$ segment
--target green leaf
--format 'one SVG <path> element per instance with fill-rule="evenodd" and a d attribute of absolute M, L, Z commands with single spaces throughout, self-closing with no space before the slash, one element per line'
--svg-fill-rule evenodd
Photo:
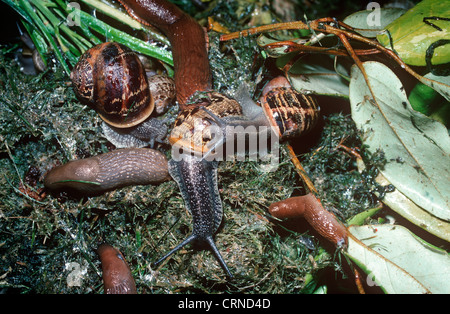
<path fill-rule="evenodd" d="M 402 226 L 386 224 L 382 225 L 352 226 L 348 229 L 350 233 L 347 255 L 354 261 L 369 275 L 365 281 L 370 285 L 378 285 L 387 293 L 448 293 L 450 289 L 450 258 L 448 253 L 429 244 L 415 236 Z"/>
<path fill-rule="evenodd" d="M 390 37 L 392 41 L 393 47 L 405 63 L 417 66 L 426 66 L 426 51 L 432 44 L 442 39 L 450 39 L 450 21 L 429 19 L 426 21 L 437 26 L 440 30 L 424 22 L 424 18 L 437 17 L 450 18 L 450 2 L 447 0 L 424 0 L 418 4 L 392 23 L 386 29 L 390 34 L 382 34 L 377 36 L 378 41 L 384 46 L 391 49 Z M 436 48 L 431 60 L 433 65 L 446 63 L 450 62 L 450 43 Z"/>
<path fill-rule="evenodd" d="M 348 98 L 349 90 L 347 81 L 340 75 L 333 70 L 331 70 L 321 65 L 308 63 L 304 62 L 304 60 L 299 60 L 289 72 L 287 76 L 291 84 L 297 91 L 322 95 L 333 96 Z"/>
<path fill-rule="evenodd" d="M 350 88 L 350 100 L 352 112 L 352 117 L 362 134 L 362 139 L 371 153 L 383 151 L 387 162 L 381 172 L 398 190 L 415 203 L 431 214 L 443 220 L 450 221 L 450 140 L 447 129 L 440 123 L 413 110 L 407 99 L 403 86 L 394 73 L 386 66 L 377 62 L 365 62 L 363 65 L 368 77 L 370 89 L 358 67 L 352 66 Z"/>
<path fill-rule="evenodd" d="M 397 190 L 385 194 L 381 201 L 394 211 L 414 224 L 432 234 L 440 238 L 450 242 L 450 223 L 442 220 L 432 215 L 422 208 L 418 206 L 403 194 Z M 380 172 L 375 179 L 376 182 L 382 186 L 386 186 L 391 184 Z M 357 159 L 358 170 L 362 171 L 366 167 L 361 159 Z M 358 224 L 357 216 L 365 213 L 366 212 L 356 215 L 352 220 L 347 222 L 349 224 Z M 378 196 L 380 194 L 374 193 Z"/>
<path fill-rule="evenodd" d="M 419 81 L 424 84 L 432 88 L 439 93 L 448 101 L 450 101 L 450 76 L 438 76 L 431 73 L 426 74 L 428 75 L 422 76 L 420 77 Z"/>
<path fill-rule="evenodd" d="M 382 8 L 374 11 L 372 10 L 364 10 L 356 12 L 346 17 L 343 22 L 357 29 L 356 31 L 361 35 L 370 38 L 376 37 L 379 32 L 385 29 L 390 23 L 394 21 L 407 11 L 399 8 Z"/>
<path fill-rule="evenodd" d="M 289 40 L 296 43 L 304 43 L 304 41 L 302 40 L 290 38 L 272 38 L 265 34 L 261 34 L 257 39 L 257 42 L 259 46 L 263 48 L 268 54 L 270 57 L 277 58 L 286 55 L 288 50 L 291 47 L 288 45 L 284 45 L 276 47 L 272 47 L 266 46 L 272 44 L 279 42 L 283 40 Z"/>

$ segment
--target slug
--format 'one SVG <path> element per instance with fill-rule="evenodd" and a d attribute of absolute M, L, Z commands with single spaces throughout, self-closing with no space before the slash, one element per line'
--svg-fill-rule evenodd
<path fill-rule="evenodd" d="M 104 243 L 98 247 L 97 252 L 101 261 L 102 271 L 102 276 L 104 284 L 104 290 L 105 294 L 136 294 L 137 292 L 135 282 L 132 276 L 129 266 L 120 251 L 108 244 Z"/>
<path fill-rule="evenodd" d="M 195 92 L 210 90 L 212 86 L 211 79 L 211 74 L 208 56 L 207 47 L 206 34 L 203 28 L 191 17 L 185 13 L 175 5 L 167 1 L 157 0 L 118 0 L 131 16 L 143 24 L 148 25 L 152 25 L 160 29 L 168 38 L 171 44 L 174 64 L 174 78 L 176 89 L 176 97 L 181 109 L 186 109 L 188 100 Z"/>
<path fill-rule="evenodd" d="M 210 248 L 221 266 L 230 278 L 233 277 L 224 260 L 216 246 L 214 241 L 213 236 L 221 224 L 223 212 L 222 205 L 217 184 L 217 162 L 198 158 L 186 155 L 178 161 L 173 159 L 169 160 L 169 172 L 180 188 L 185 204 L 192 216 L 193 224 L 192 234 L 181 243 L 160 259 L 154 264 L 157 265 L 189 243 L 196 241 L 200 241 L 206 243 Z"/>
<path fill-rule="evenodd" d="M 168 162 L 166 156 L 159 151 L 147 148 L 129 148 L 125 149 L 118 149 L 108 153 L 98 155 L 93 157 L 71 161 L 66 164 L 53 168 L 45 175 L 44 182 L 45 187 L 50 190 L 70 190 L 84 194 L 89 195 L 99 194 L 111 190 L 130 185 L 146 185 L 159 183 L 170 179 L 168 171 Z"/>
<path fill-rule="evenodd" d="M 309 193 L 308 195 L 293 197 L 274 203 L 269 206 L 269 213 L 273 216 L 280 219 L 304 217 L 309 224 L 322 236 L 336 245 L 338 248 L 347 246 L 348 240 L 347 230 L 345 226 L 337 220 L 337 218 L 330 212 L 324 209 L 319 199 L 316 198 L 313 194 Z"/>

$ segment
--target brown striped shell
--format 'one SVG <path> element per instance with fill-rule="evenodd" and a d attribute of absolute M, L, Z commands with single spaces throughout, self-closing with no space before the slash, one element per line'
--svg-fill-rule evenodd
<path fill-rule="evenodd" d="M 215 121 L 216 118 L 222 119 L 226 119 L 230 117 L 238 117 L 242 116 L 242 109 L 239 103 L 233 99 L 216 92 L 206 93 L 207 98 L 204 99 L 204 105 L 181 111 L 178 116 L 174 124 L 174 127 L 169 137 L 169 142 L 173 145 L 178 145 L 182 147 L 197 152 L 205 153 L 209 150 L 205 147 L 213 138 L 210 127 L 220 121 Z M 212 117 L 210 113 L 216 116 Z"/>
<path fill-rule="evenodd" d="M 271 89 L 261 97 L 261 105 L 272 126 L 278 130 L 281 139 L 290 139 L 306 133 L 312 129 L 317 122 L 320 110 L 318 105 L 313 96 L 300 93 L 289 87 L 276 87 Z"/>
<path fill-rule="evenodd" d="M 126 46 L 113 42 L 108 42 L 93 47 L 86 51 L 75 66 L 71 74 L 71 78 L 76 96 L 83 103 L 96 110 L 104 121 L 117 128 L 127 128 L 137 125 L 149 117 L 153 110 L 154 104 L 145 70 L 137 55 Z"/>
<path fill-rule="evenodd" d="M 149 84 L 150 92 L 153 98 L 155 110 L 157 114 L 161 114 L 165 113 L 168 109 L 170 104 L 172 103 L 176 96 L 176 90 L 174 80 L 166 75 L 151 75 L 153 76 L 148 76 L 148 80 Z"/>
<path fill-rule="evenodd" d="M 213 126 L 218 127 L 217 131 L 226 132 L 225 137 L 236 135 L 236 132 L 242 132 L 242 129 L 228 130 L 224 131 L 224 127 L 251 126 L 258 127 L 262 126 L 273 127 L 278 131 L 281 140 L 287 140 L 306 133 L 313 128 L 318 119 L 319 113 L 319 107 L 313 96 L 300 93 L 294 90 L 289 84 L 285 78 L 281 77 L 271 81 L 265 89 L 260 100 L 261 106 L 257 105 L 247 94 L 246 89 L 238 91 L 235 96 L 236 100 L 216 92 L 207 93 L 207 97 L 200 106 L 184 110 L 179 113 L 169 138 L 170 143 L 192 152 L 205 153 L 209 152 L 215 136 Z"/>

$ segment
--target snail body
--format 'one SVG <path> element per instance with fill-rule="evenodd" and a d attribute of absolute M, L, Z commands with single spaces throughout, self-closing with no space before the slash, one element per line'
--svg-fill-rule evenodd
<path fill-rule="evenodd" d="M 92 157 L 78 160 L 71 161 L 63 165 L 53 168 L 45 175 L 44 184 L 46 188 L 53 191 L 58 190 L 69 190 L 88 195 L 94 195 L 107 191 L 130 185 L 146 185 L 159 183 L 170 179 L 168 171 L 168 162 L 166 156 L 162 153 L 156 150 L 147 148 L 129 148 L 125 149 L 119 149 Z"/>
<path fill-rule="evenodd" d="M 167 132 L 167 127 L 160 120 L 150 117 L 155 107 L 158 113 L 162 113 L 175 96 L 175 87 L 172 79 L 166 76 L 158 75 L 147 77 L 146 72 L 138 56 L 126 46 L 113 42 L 107 42 L 93 47 L 86 51 L 80 58 L 71 73 L 71 78 L 75 93 L 80 102 L 94 109 L 107 125 L 103 127 L 106 137 L 115 145 L 120 148 L 134 146 L 140 147 L 149 145 L 153 146 L 155 141 L 161 142 Z"/>
<path fill-rule="evenodd" d="M 115 128 L 105 123 L 102 124 L 102 131 L 106 139 L 118 148 L 128 148 L 135 147 L 140 148 L 148 146 L 152 148 L 154 147 L 156 142 L 160 143 L 164 143 L 168 131 L 168 127 L 165 123 L 165 120 L 151 118 L 133 127 L 123 129 L 119 128 Z"/>
<path fill-rule="evenodd" d="M 102 276 L 104 284 L 104 294 L 135 294 L 138 292 L 128 264 L 120 251 L 108 244 L 104 243 L 98 247 L 97 252 L 101 261 L 102 271 Z"/>
<path fill-rule="evenodd" d="M 222 222 L 223 210 L 217 184 L 217 162 L 191 156 L 183 156 L 182 160 L 176 161 L 172 159 L 169 162 L 169 172 L 172 177 L 177 183 L 179 187 L 187 208 L 192 215 L 193 223 L 193 227 L 192 234 L 181 243 L 160 259 L 155 264 L 157 265 L 186 245 L 195 241 L 201 241 L 207 244 L 211 249 L 219 263 L 229 277 L 233 277 L 225 262 L 215 244 L 213 237 Z"/>

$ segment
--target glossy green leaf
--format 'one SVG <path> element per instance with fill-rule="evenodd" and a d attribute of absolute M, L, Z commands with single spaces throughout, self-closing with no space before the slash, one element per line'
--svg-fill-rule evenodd
<path fill-rule="evenodd" d="M 352 66 L 350 88 L 350 100 L 352 112 L 352 117 L 362 134 L 362 139 L 370 152 L 374 153 L 380 150 L 384 153 L 387 162 L 381 172 L 400 192 L 419 206 L 431 214 L 443 220 L 450 221 L 450 140 L 447 129 L 440 123 L 413 110 L 407 99 L 403 86 L 394 73 L 386 66 L 377 62 L 365 62 L 363 65 L 368 77 L 370 89 L 358 67 Z"/>
<path fill-rule="evenodd" d="M 450 293 L 450 257 L 448 253 L 429 244 L 414 235 L 404 227 L 396 225 L 387 224 L 383 225 L 349 226 L 350 235 L 347 254 L 354 261 L 367 273 L 366 282 L 370 285 L 378 285 L 387 293 Z"/>
<path fill-rule="evenodd" d="M 377 36 L 380 31 L 384 30 L 387 26 L 398 18 L 407 11 L 399 8 L 381 8 L 374 10 L 364 10 L 356 12 L 350 15 L 343 20 L 343 22 L 355 28 L 357 32 L 361 35 L 369 38 L 373 38 Z"/>
<path fill-rule="evenodd" d="M 427 19 L 431 17 L 444 18 L 450 18 L 450 0 L 424 0 L 385 28 L 390 33 L 382 34 L 377 36 L 378 41 L 384 46 L 391 49 L 390 37 L 392 41 L 393 47 L 406 64 L 418 66 L 426 66 L 426 61 L 425 55 L 428 48 L 434 43 L 443 39 L 450 40 L 450 21 L 443 20 Z M 433 65 L 446 63 L 450 62 L 450 43 L 437 47 L 431 59 Z M 437 26 L 440 30 L 424 22 L 424 17 L 430 23 Z"/>
<path fill-rule="evenodd" d="M 428 75 L 423 76 L 420 80 L 422 83 L 430 87 L 431 87 L 439 93 L 448 101 L 450 101 L 450 76 L 438 76 L 431 73 L 426 74 Z"/>

